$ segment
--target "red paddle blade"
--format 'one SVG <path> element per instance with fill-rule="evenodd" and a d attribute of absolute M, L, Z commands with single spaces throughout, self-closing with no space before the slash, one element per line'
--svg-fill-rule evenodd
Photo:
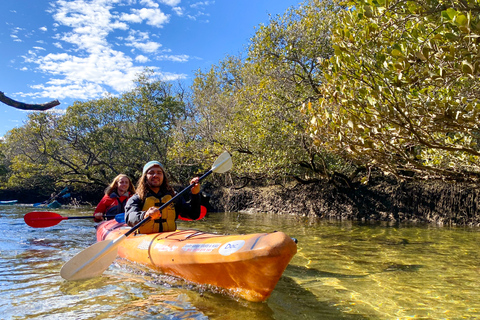
<path fill-rule="evenodd" d="M 196 220 L 200 220 L 205 217 L 205 216 L 207 212 L 207 211 L 206 207 L 202 206 L 201 207 L 201 211 L 200 215 L 198 219 L 194 219 Z M 179 215 L 179 219 L 185 221 L 193 221 L 193 219 L 181 217 L 183 216 Z"/>
<path fill-rule="evenodd" d="M 34 212 L 30 212 L 25 215 L 24 218 L 25 223 L 30 226 L 36 228 L 43 228 L 52 226 L 56 225 L 61 221 L 67 219 L 67 217 L 63 217 L 59 214 L 52 212 L 48 212 L 36 211 Z"/>

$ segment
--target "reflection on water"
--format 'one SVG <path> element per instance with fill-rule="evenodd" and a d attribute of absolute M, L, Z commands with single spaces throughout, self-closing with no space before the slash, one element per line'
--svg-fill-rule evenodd
<path fill-rule="evenodd" d="M 32 207 L 16 205 L 0 207 L 1 236 L 0 241 L 0 319 L 258 319 L 439 319 L 480 318 L 480 256 L 479 252 L 480 228 L 452 228 L 427 226 L 366 224 L 319 221 L 305 218 L 233 213 L 213 213 L 200 222 L 179 222 L 180 228 L 191 228 L 225 234 L 268 232 L 278 230 L 298 239 L 298 251 L 269 299 L 263 303 L 254 303 L 232 298 L 215 289 L 191 284 L 174 277 L 157 274 L 146 268 L 119 258 L 101 277 L 84 281 L 66 282 L 59 275 L 60 267 L 77 253 L 95 242 L 94 222 L 89 220 L 66 220 L 50 228 L 36 229 L 26 226 L 22 218 Z M 57 210 L 62 216 L 91 215 L 92 208 Z"/>

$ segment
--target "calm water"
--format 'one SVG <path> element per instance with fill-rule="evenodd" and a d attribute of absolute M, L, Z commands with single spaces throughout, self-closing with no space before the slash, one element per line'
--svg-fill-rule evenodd
<path fill-rule="evenodd" d="M 480 229 L 424 226 L 384 225 L 367 225 L 309 220 L 290 217 L 233 213 L 215 213 L 199 222 L 180 222 L 179 228 L 190 228 L 227 234 L 266 232 L 280 230 L 299 240 L 298 251 L 269 299 L 263 303 L 252 303 L 237 299 L 170 277 L 155 274 L 146 269 L 118 259 L 101 277 L 81 282 L 67 282 L 60 277 L 59 271 L 63 264 L 79 252 L 95 242 L 94 222 L 90 220 L 66 220 L 53 227 L 42 229 L 29 228 L 23 221 L 23 216 L 35 208 L 23 206 L 0 206 L 0 237 L 0 319 L 266 319 L 471 319 L 480 318 Z M 54 210 L 64 216 L 91 215 L 92 208 Z"/>

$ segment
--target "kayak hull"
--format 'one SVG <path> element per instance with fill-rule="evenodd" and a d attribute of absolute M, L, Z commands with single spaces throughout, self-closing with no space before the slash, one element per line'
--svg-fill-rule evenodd
<path fill-rule="evenodd" d="M 18 202 L 18 200 L 3 200 L 5 201 L 0 201 L 0 205 L 5 205 L 14 204 Z"/>
<path fill-rule="evenodd" d="M 50 208 L 56 209 L 61 207 L 62 206 L 61 203 L 56 200 L 54 200 L 54 201 L 48 204 L 47 207 Z"/>
<path fill-rule="evenodd" d="M 62 206 L 61 203 L 56 200 L 53 201 L 53 202 L 46 204 L 48 203 L 36 203 L 32 206 L 37 207 L 47 207 L 53 209 L 57 209 L 61 207 Z"/>
<path fill-rule="evenodd" d="M 249 301 L 264 301 L 269 297 L 274 288 L 291 259 L 296 254 L 296 244 L 292 239 L 282 232 L 250 234 L 244 235 L 219 235 L 207 233 L 196 230 L 179 230 L 172 232 L 131 235 L 119 245 L 118 256 L 148 266 L 164 274 L 173 275 L 200 285 L 208 285 L 227 290 L 231 295 L 240 297 Z M 112 220 L 103 222 L 97 227 L 97 240 L 115 239 L 128 231 L 130 227 Z"/>

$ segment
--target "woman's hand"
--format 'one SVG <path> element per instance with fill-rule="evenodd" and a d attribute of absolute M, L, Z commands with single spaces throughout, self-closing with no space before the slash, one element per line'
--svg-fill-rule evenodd
<path fill-rule="evenodd" d="M 196 184 L 192 187 L 191 192 L 193 194 L 198 194 L 200 191 L 199 177 L 197 177 L 193 178 L 190 182 L 190 184 Z"/>
<path fill-rule="evenodd" d="M 151 207 L 145 212 L 144 217 L 145 218 L 149 217 L 153 220 L 156 220 L 161 218 L 161 213 L 159 209 L 155 207 Z"/>
<path fill-rule="evenodd" d="M 94 220 L 95 222 L 99 222 L 104 220 L 104 216 L 102 212 L 95 212 L 94 215 Z"/>

